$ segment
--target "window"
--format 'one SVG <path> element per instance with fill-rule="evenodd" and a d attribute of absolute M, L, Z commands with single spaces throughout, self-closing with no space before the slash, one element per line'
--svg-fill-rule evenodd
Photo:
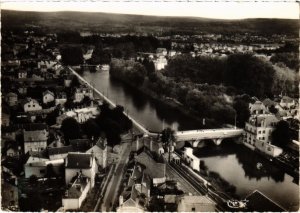
<path fill-rule="evenodd" d="M 265 140 L 265 137 L 262 137 L 262 140 Z"/>
<path fill-rule="evenodd" d="M 28 103 L 28 107 L 31 107 L 30 103 L 29 105 Z"/>
<path fill-rule="evenodd" d="M 32 106 L 35 107 L 35 105 Z"/>
<path fill-rule="evenodd" d="M 265 133 L 265 130 L 263 130 L 262 133 Z"/>
<path fill-rule="evenodd" d="M 40 170 L 40 174 L 45 174 L 45 169 L 41 169 L 43 170 Z"/>
<path fill-rule="evenodd" d="M 193 211 L 195 211 L 195 207 L 193 207 L 191 211 L 195 212 Z"/>
<path fill-rule="evenodd" d="M 260 132 L 262 131 L 258 131 L 258 134 L 262 133 Z"/>

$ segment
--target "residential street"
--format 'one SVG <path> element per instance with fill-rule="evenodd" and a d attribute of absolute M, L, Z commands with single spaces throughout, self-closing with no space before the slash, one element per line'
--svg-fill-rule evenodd
<path fill-rule="evenodd" d="M 112 204 L 113 204 L 116 198 L 116 194 L 118 190 L 121 180 L 123 173 L 123 169 L 125 166 L 129 157 L 130 149 L 130 144 L 128 143 L 123 143 L 122 146 L 122 153 L 120 159 L 117 164 L 116 167 L 115 172 L 114 170 L 115 175 L 113 175 L 110 181 L 106 191 L 104 195 L 103 203 L 101 207 L 101 211 L 111 211 Z"/>

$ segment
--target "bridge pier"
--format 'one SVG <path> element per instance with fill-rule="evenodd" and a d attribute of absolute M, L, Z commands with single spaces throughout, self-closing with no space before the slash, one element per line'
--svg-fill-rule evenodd
<path fill-rule="evenodd" d="M 201 140 L 197 140 L 192 142 L 192 147 L 195 147 L 193 148 L 198 147 L 198 145 L 200 141 Z"/>
<path fill-rule="evenodd" d="M 220 145 L 223 139 L 221 138 L 217 139 L 213 139 L 214 144 L 216 145 Z"/>

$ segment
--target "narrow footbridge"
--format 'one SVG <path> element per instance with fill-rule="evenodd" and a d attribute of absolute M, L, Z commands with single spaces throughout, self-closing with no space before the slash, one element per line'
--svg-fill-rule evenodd
<path fill-rule="evenodd" d="M 207 139 L 211 139 L 216 145 L 220 145 L 223 139 L 228 138 L 235 138 L 241 136 L 242 136 L 244 130 L 243 129 L 235 128 L 224 128 L 220 129 L 203 129 L 199 130 L 183 131 L 178 131 L 175 133 L 175 137 L 177 142 L 187 141 L 191 142 L 193 147 L 197 147 L 199 142 L 202 140 Z"/>

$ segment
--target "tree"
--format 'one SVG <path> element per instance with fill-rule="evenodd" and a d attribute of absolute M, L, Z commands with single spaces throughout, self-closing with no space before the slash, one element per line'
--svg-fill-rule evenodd
<path fill-rule="evenodd" d="M 45 176 L 49 178 L 57 176 L 56 175 L 54 171 L 53 164 L 52 165 L 51 163 L 47 165 L 46 168 L 46 172 Z"/>
<path fill-rule="evenodd" d="M 290 142 L 291 135 L 290 134 L 290 130 L 288 122 L 281 120 L 276 124 L 275 128 L 272 133 L 271 135 L 272 143 L 273 144 L 283 148 L 287 145 L 288 142 Z"/>
<path fill-rule="evenodd" d="M 82 49 L 79 47 L 68 47 L 61 50 L 62 60 L 62 61 L 64 65 L 79 65 L 83 63 L 83 56 Z"/>
<path fill-rule="evenodd" d="M 101 129 L 94 119 L 90 119 L 88 120 L 84 123 L 82 125 L 82 129 L 84 133 L 89 137 L 87 138 L 90 138 L 95 137 L 93 138 L 99 137 L 101 133 Z"/>
<path fill-rule="evenodd" d="M 109 52 L 108 52 L 103 49 L 103 45 L 101 41 L 99 41 L 96 46 L 92 54 L 91 63 L 92 64 L 97 64 L 95 65 L 102 64 L 109 64 L 111 60 L 111 56 Z"/>
<path fill-rule="evenodd" d="M 29 181 L 30 185 L 36 185 L 38 183 L 38 179 L 36 175 L 31 175 L 29 178 L 28 183 Z"/>
<path fill-rule="evenodd" d="M 80 127 L 79 124 L 76 119 L 72 118 L 73 117 L 68 117 L 63 120 L 61 127 L 61 131 L 63 132 L 65 141 L 67 146 L 69 144 L 69 140 L 73 139 L 77 139 L 81 137 L 80 131 Z"/>
<path fill-rule="evenodd" d="M 237 126 L 239 127 L 243 127 L 245 126 L 245 122 L 248 121 L 248 120 L 250 116 L 249 103 L 250 102 L 245 100 L 241 97 L 236 97 L 234 100 L 233 104 L 233 108 L 234 108 L 236 112 L 236 116 Z"/>
<path fill-rule="evenodd" d="M 268 96 L 272 94 L 272 90 L 275 71 L 271 64 L 260 59 L 250 54 L 234 54 L 229 56 L 226 63 L 227 67 L 225 73 L 225 81 L 227 85 L 233 86 L 237 89 L 250 95 L 259 97 L 263 97 Z"/>

